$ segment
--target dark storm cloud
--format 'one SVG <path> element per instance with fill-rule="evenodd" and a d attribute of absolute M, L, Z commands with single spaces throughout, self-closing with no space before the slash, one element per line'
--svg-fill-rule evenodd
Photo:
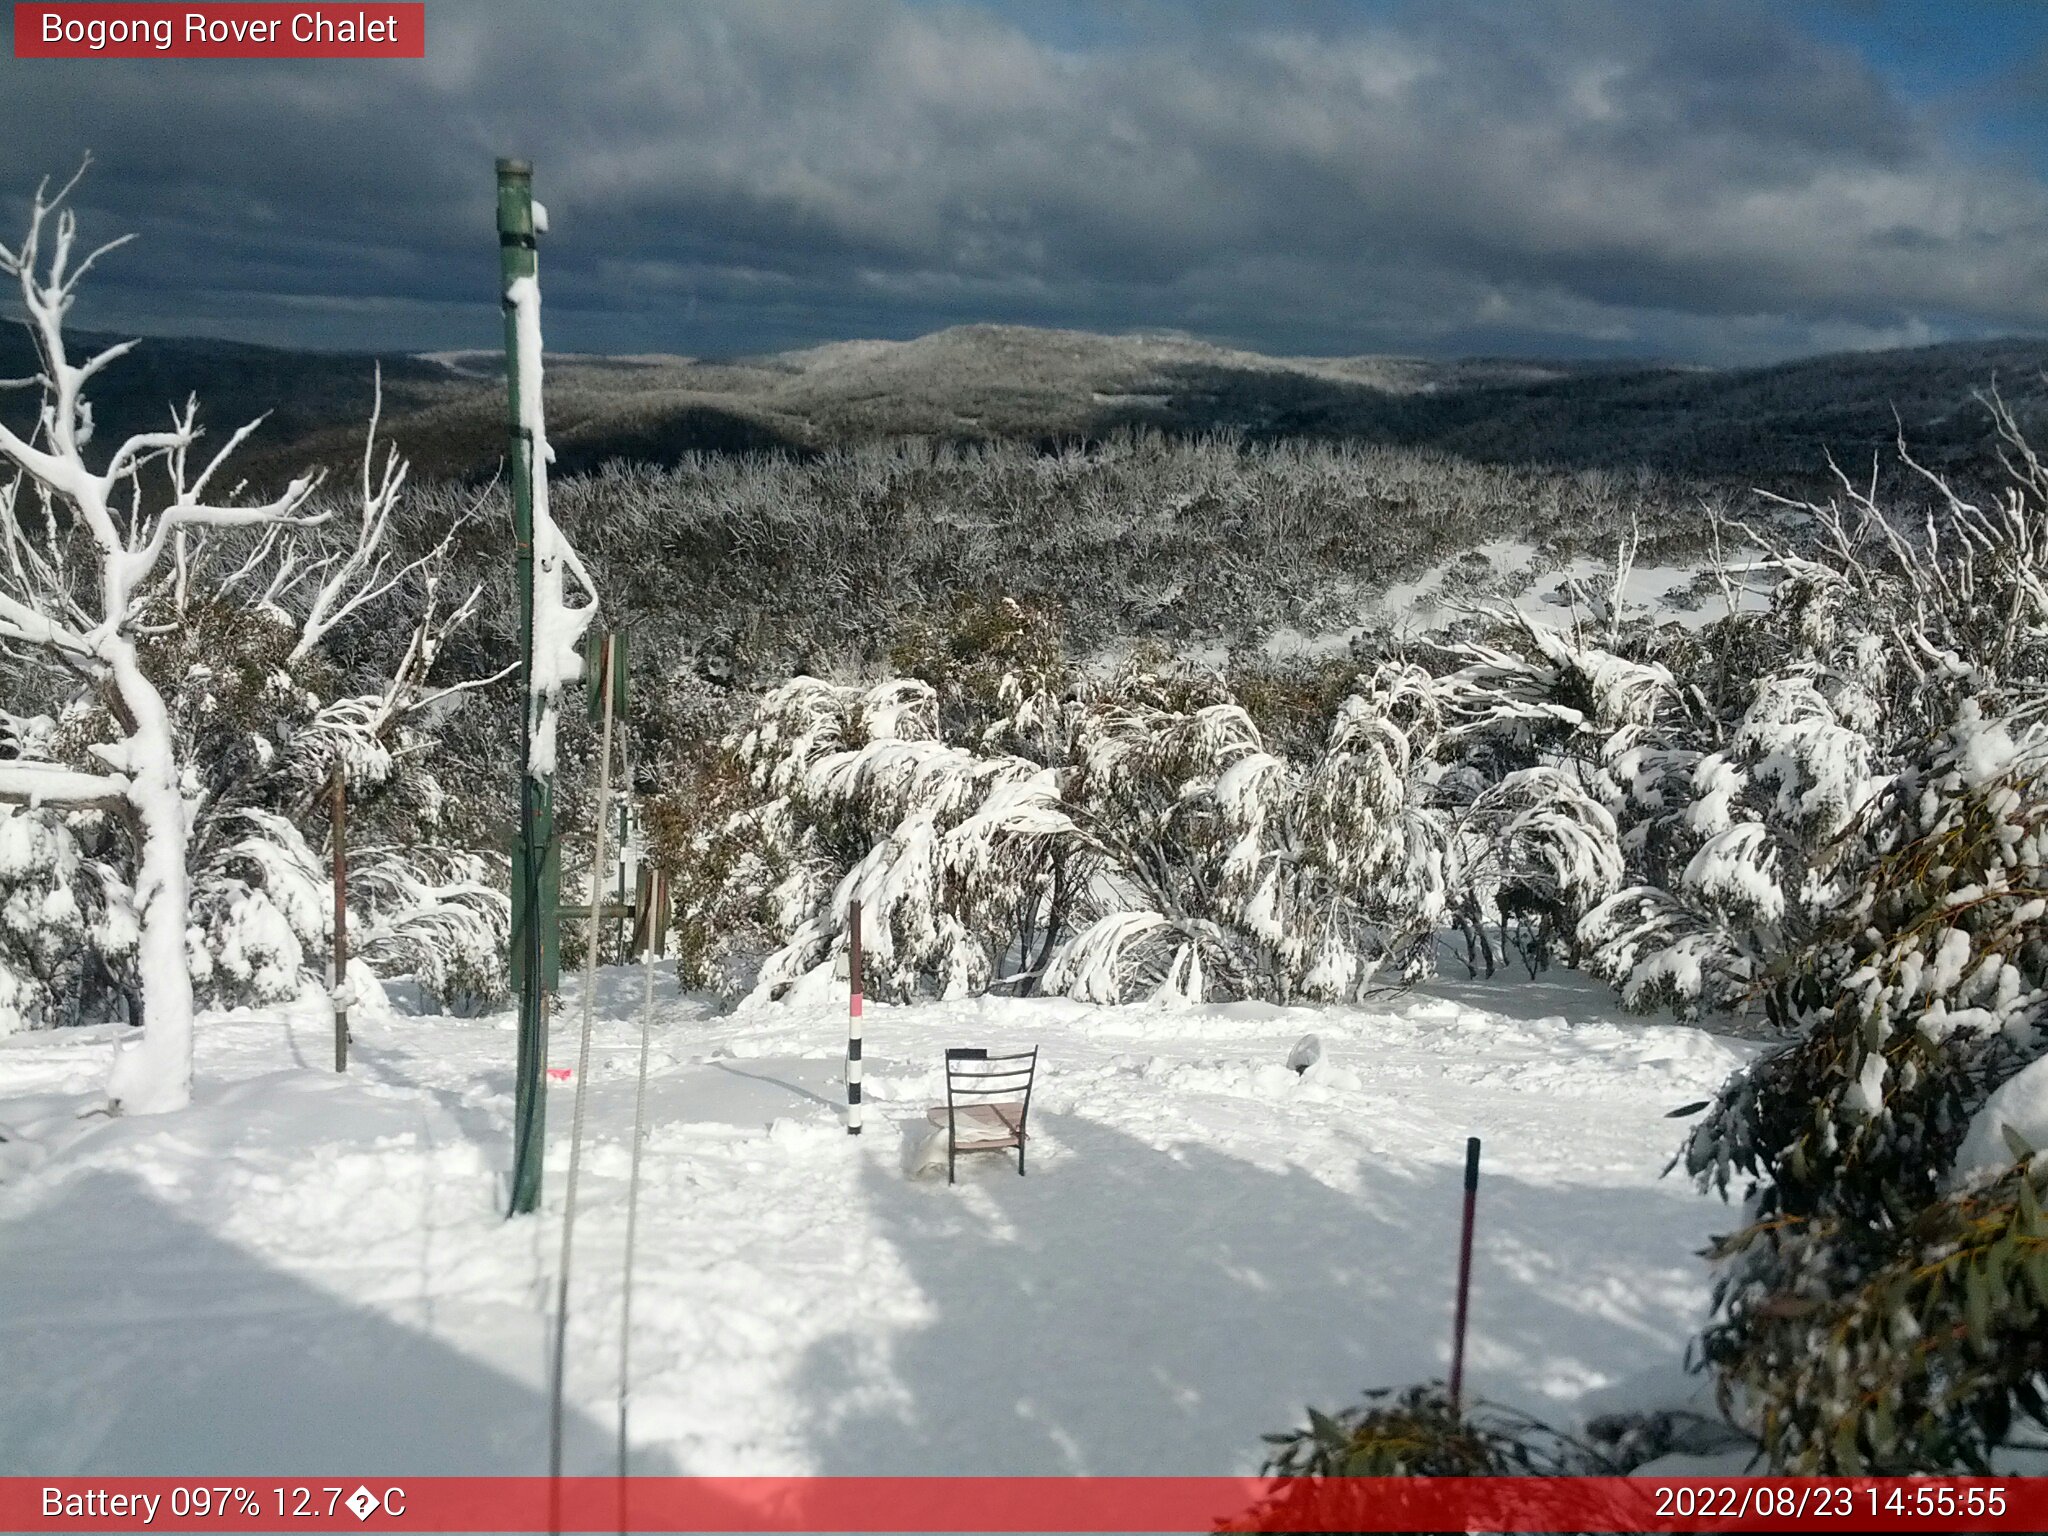
<path fill-rule="evenodd" d="M 87 201 L 99 227 L 143 234 L 99 294 L 109 324 L 419 348 L 491 343 L 490 158 L 528 153 L 557 220 L 546 246 L 551 345 L 709 353 L 998 318 L 1109 329 L 1175 326 L 1275 350 L 1658 352 L 1717 359 L 2048 326 L 2048 187 L 2007 160 L 1970 156 L 1861 58 L 1750 5 L 969 8 L 818 0 L 800 5 L 430 6 L 428 60 L 418 64 L 7 63 L 0 116 L 10 191 L 94 148 Z"/>

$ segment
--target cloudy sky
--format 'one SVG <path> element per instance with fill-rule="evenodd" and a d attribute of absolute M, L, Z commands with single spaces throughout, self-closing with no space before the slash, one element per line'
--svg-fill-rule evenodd
<path fill-rule="evenodd" d="M 551 348 L 726 355 L 854 337 L 906 337 L 967 320 L 1187 333 L 1275 352 L 1662 356 L 1713 363 L 2048 329 L 2048 6 L 1862 3 L 1276 3 L 828 0 L 553 5 L 432 0 L 423 62 L 36 61 L 0 53 L 0 215 L 13 230 L 32 179 L 96 155 L 81 201 L 91 232 L 138 231 L 81 309 L 85 325 L 322 346 L 420 350 L 497 344 L 492 157 L 528 155 L 554 222 L 542 253 Z"/>

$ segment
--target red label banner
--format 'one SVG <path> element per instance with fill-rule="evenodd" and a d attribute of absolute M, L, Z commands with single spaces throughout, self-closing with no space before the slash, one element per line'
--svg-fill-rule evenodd
<path fill-rule="evenodd" d="M 17 3 L 14 7 L 14 55 L 18 58 L 423 58 L 425 54 L 424 3 L 366 4 L 194 3 Z"/>
<path fill-rule="evenodd" d="M 2048 1478 L 1352 1478 L 1324 1479 L 1045 1477 L 862 1477 L 426 1478 L 329 1476 L 282 1478 L 0 1478 L 0 1531 L 36 1531 L 793 1532 L 1420 1532 L 1441 1530 L 1551 1532 L 2048 1531 Z"/>

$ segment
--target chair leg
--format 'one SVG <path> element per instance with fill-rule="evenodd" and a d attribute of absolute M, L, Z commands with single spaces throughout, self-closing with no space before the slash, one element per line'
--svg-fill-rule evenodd
<path fill-rule="evenodd" d="M 1020 1177 L 1025 1175 L 1025 1144 L 1020 1140 L 1018 1147 L 1018 1170 Z"/>

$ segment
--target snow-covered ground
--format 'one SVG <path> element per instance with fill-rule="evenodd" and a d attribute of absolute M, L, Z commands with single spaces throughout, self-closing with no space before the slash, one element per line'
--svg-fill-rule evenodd
<path fill-rule="evenodd" d="M 1667 1112 L 1709 1094 L 1752 1047 L 1690 1028 L 1612 1019 L 1604 995 L 1568 977 L 1450 985 L 1364 1009 L 1104 1009 L 1051 999 L 868 1009 L 866 1134 L 842 1130 L 844 1003 L 829 999 L 721 1017 L 660 979 L 635 1304 L 632 1436 L 639 1470 L 697 1473 L 1235 1473 L 1256 1467 L 1260 1435 L 1375 1386 L 1445 1373 L 1465 1136 L 1484 1137 L 1470 1373 L 1479 1393 L 1565 1420 L 1587 1392 L 1676 1358 L 1704 1313 L 1707 1276 L 1696 1250 L 1732 1213 L 1661 1173 L 1682 1131 Z M 544 1471 L 546 1342 L 574 1086 L 550 1089 L 547 1215 L 507 1222 L 498 1215 L 509 1144 L 514 1033 L 509 1018 L 378 1017 L 361 1022 L 348 1075 L 330 1071 L 327 1021 L 310 1013 L 205 1018 L 193 1108 L 152 1119 L 95 1116 L 113 1040 L 109 1029 L 22 1034 L 0 1047 L 0 1473 Z M 608 1471 L 614 1423 L 624 1199 L 637 1051 L 638 973 L 601 976 L 569 1335 L 570 1470 Z M 1043 1048 L 1029 1177 L 1002 1155 L 964 1159 L 960 1184 L 905 1174 L 905 1155 L 953 1043 Z M 1281 1064 L 1310 1030 L 1324 1054 L 1303 1078 Z M 557 1025 L 553 1063 L 573 1062 L 574 992 Z"/>

